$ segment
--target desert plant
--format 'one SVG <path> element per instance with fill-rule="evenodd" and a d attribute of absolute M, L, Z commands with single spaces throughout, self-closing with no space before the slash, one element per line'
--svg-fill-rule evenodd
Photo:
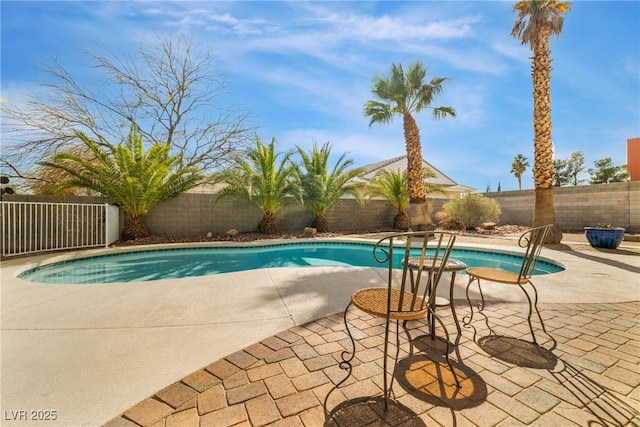
<path fill-rule="evenodd" d="M 396 214 L 393 221 L 393 228 L 403 230 L 408 230 L 410 226 L 410 219 L 406 212 L 406 210 L 410 203 L 407 183 L 408 179 L 408 175 L 406 169 L 404 172 L 388 170 L 381 170 L 374 176 L 369 185 L 365 190 L 365 194 L 367 198 L 379 197 L 383 198 L 396 209 Z"/>
<path fill-rule="evenodd" d="M 364 193 L 367 198 L 379 197 L 384 199 L 396 209 L 396 214 L 394 217 L 393 228 L 407 231 L 410 227 L 410 219 L 406 212 L 410 202 L 408 188 L 408 170 L 403 171 L 381 170 L 373 178 L 370 183 L 365 189 Z M 437 184 L 429 183 L 424 183 L 426 193 L 438 193 L 448 195 L 447 189 Z M 434 178 L 438 175 L 426 166 L 423 170 L 423 181 L 429 178 Z"/>
<path fill-rule="evenodd" d="M 288 204 L 301 201 L 299 187 L 296 177 L 296 170 L 290 159 L 292 153 L 278 153 L 275 149 L 276 141 L 274 137 L 269 145 L 265 145 L 256 134 L 255 141 L 255 147 L 243 155 L 236 155 L 234 159 L 235 165 L 216 174 L 212 178 L 212 183 L 223 183 L 228 184 L 216 196 L 213 201 L 214 206 L 221 199 L 229 196 L 252 203 L 259 208 L 263 215 L 262 219 L 258 227 L 258 232 L 271 235 L 279 230 L 275 214 L 284 206 Z"/>
<path fill-rule="evenodd" d="M 327 212 L 333 209 L 341 202 L 343 197 L 349 195 L 354 197 L 360 204 L 361 196 L 352 180 L 360 173 L 360 169 L 347 169 L 353 165 L 353 160 L 347 158 L 345 153 L 340 156 L 331 168 L 329 164 L 329 159 L 331 155 L 331 146 L 327 141 L 320 149 L 315 141 L 311 151 L 307 152 L 298 146 L 297 151 L 301 159 L 301 163 L 295 165 L 303 195 L 304 204 L 309 205 L 314 216 L 312 226 L 316 228 L 318 232 L 329 232 L 329 225 L 325 216 Z"/>
<path fill-rule="evenodd" d="M 497 222 L 501 212 L 499 204 L 495 200 L 487 198 L 480 194 L 471 194 L 466 197 L 457 199 L 453 199 L 443 205 L 443 211 L 438 214 L 440 225 L 445 228 L 473 230 L 486 222 Z"/>
<path fill-rule="evenodd" d="M 99 141 L 93 140 L 82 132 L 76 131 L 76 137 L 85 144 L 90 154 L 86 155 L 79 155 L 69 151 L 60 153 L 54 156 L 52 161 L 43 161 L 38 165 L 65 172 L 56 187 L 57 192 L 70 188 L 82 188 L 91 190 L 108 198 L 111 202 L 120 206 L 129 217 L 124 226 L 122 233 L 122 240 L 130 240 L 146 237 L 151 234 L 144 218 L 156 205 L 196 186 L 202 179 L 201 171 L 197 168 L 180 166 L 181 157 L 170 155 L 171 144 L 156 144 L 145 150 L 142 133 L 135 123 L 132 123 L 127 139 L 114 146 L 103 139 Z"/>

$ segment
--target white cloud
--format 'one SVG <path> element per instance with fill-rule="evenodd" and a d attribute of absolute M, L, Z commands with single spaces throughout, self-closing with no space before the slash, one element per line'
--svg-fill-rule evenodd
<path fill-rule="evenodd" d="M 405 150 L 401 127 L 397 128 L 381 128 L 375 127 L 368 130 L 352 129 L 302 128 L 288 130 L 282 133 L 278 140 L 282 147 L 298 145 L 305 149 L 310 148 L 314 140 L 321 144 L 328 141 L 332 144 L 332 154 L 337 155 L 348 153 L 347 157 L 353 159 L 357 167 L 382 160 L 404 155 Z"/>
<path fill-rule="evenodd" d="M 329 23 L 333 31 L 340 35 L 342 39 L 363 41 L 370 40 L 370 41 L 389 40 L 400 42 L 407 40 L 422 40 L 462 38 L 470 35 L 472 24 L 478 21 L 478 17 L 463 17 L 450 20 L 444 20 L 417 24 L 409 22 L 402 17 L 384 15 L 379 17 L 357 14 L 349 14 L 345 15 L 331 14 L 325 17 L 318 17 L 317 21 Z"/>
<path fill-rule="evenodd" d="M 499 54 L 508 58 L 516 60 L 521 62 L 530 63 L 532 54 L 529 45 L 521 45 L 516 39 L 511 39 L 510 41 L 504 40 L 495 41 L 492 46 L 492 49 Z"/>

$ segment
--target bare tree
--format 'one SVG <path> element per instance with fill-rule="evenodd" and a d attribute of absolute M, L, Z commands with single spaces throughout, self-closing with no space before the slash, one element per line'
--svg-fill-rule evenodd
<path fill-rule="evenodd" d="M 145 140 L 152 144 L 171 144 L 173 154 L 180 154 L 180 167 L 196 167 L 207 173 L 225 165 L 235 152 L 244 150 L 255 130 L 249 126 L 248 113 L 222 108 L 218 100 L 227 85 L 214 66 L 215 59 L 210 52 L 196 50 L 190 41 L 184 38 L 167 38 L 160 36 L 151 42 L 141 44 L 138 49 L 120 56 L 108 50 L 108 56 L 95 54 L 90 55 L 90 67 L 86 67 L 86 73 L 74 75 L 56 60 L 44 70 L 50 79 L 37 94 L 31 94 L 28 103 L 22 107 L 3 104 L 3 147 L 0 156 L 0 167 L 4 175 L 28 179 L 36 178 L 31 169 L 36 162 L 62 151 L 67 151 L 78 143 L 77 132 L 83 132 L 98 141 L 118 142 L 125 139 L 131 124 L 135 122 L 139 127 Z"/>

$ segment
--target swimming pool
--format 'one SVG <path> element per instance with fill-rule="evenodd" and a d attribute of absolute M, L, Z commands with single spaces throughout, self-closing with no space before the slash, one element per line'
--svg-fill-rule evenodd
<path fill-rule="evenodd" d="M 372 257 L 373 243 L 306 242 L 304 243 L 290 243 L 245 247 L 221 247 L 158 249 L 116 253 L 58 262 L 33 268 L 22 273 L 17 277 L 32 282 L 58 284 L 98 284 L 122 282 L 150 281 L 202 276 L 264 268 L 300 266 L 344 266 L 381 267 Z M 458 249 L 454 248 L 451 257 L 466 263 L 469 267 L 476 266 L 497 267 L 518 272 L 523 258 L 518 254 L 475 249 Z M 533 274 L 546 274 L 564 271 L 563 266 L 540 259 Z M 396 262 L 399 268 L 401 256 L 399 252 Z"/>

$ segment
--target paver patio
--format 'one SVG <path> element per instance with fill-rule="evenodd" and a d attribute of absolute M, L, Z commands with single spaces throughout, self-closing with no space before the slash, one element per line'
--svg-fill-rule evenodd
<path fill-rule="evenodd" d="M 482 320 L 474 322 L 477 343 L 473 341 L 473 328 L 464 331 L 460 351 L 463 362 L 454 364 L 463 384 L 458 390 L 439 351 L 434 351 L 424 323 L 413 322 L 409 325 L 416 349 L 412 357 L 406 351 L 409 346 L 405 337 L 394 390 L 396 402 L 386 414 L 383 410 L 381 382 L 382 376 L 381 321 L 365 314 L 350 313 L 350 322 L 361 328 L 352 379 L 331 393 L 325 412 L 324 400 L 333 387 L 346 373 L 338 368 L 339 352 L 350 347 L 341 315 L 332 315 L 285 331 L 217 361 L 171 385 L 133 407 L 106 425 L 110 427 L 161 426 L 347 426 L 382 425 L 497 426 L 538 425 L 543 426 L 619 426 L 640 425 L 640 315 L 637 302 L 602 304 L 544 304 L 542 310 L 547 328 L 559 344 L 550 353 L 524 341 L 529 338 L 523 304 L 492 304 L 487 309 L 488 316 L 497 333 L 490 342 L 483 342 L 489 336 Z M 461 317 L 469 313 L 468 307 L 460 310 Z M 552 345 L 548 339 L 541 347 Z"/>

